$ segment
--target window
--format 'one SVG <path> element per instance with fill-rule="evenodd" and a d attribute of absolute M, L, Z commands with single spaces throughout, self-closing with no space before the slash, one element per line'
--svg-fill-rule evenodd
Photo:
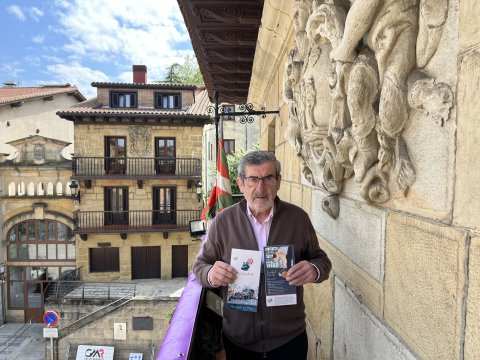
<path fill-rule="evenodd" d="M 176 138 L 155 138 L 155 146 L 156 168 L 156 174 L 174 174 L 176 169 Z"/>
<path fill-rule="evenodd" d="M 181 109 L 181 95 L 177 93 L 156 93 L 155 96 L 155 106 L 156 108 L 165 109 Z"/>
<path fill-rule="evenodd" d="M 7 236 L 8 242 L 8 260 L 75 260 L 75 237 L 71 229 L 66 225 L 57 221 L 47 220 L 29 220 L 17 224 L 10 229 Z"/>
<path fill-rule="evenodd" d="M 129 221 L 128 216 L 128 187 L 104 187 L 104 197 L 105 205 L 104 203 L 105 217 L 105 225 L 128 225 Z"/>
<path fill-rule="evenodd" d="M 119 247 L 107 247 L 103 248 L 89 248 L 89 254 L 90 272 L 119 272 Z"/>
<path fill-rule="evenodd" d="M 235 140 L 232 140 L 224 139 L 224 150 L 226 155 L 231 154 L 235 152 Z"/>
<path fill-rule="evenodd" d="M 115 108 L 136 108 L 137 106 L 137 93 L 135 92 L 111 92 L 110 95 L 110 107 Z"/>
<path fill-rule="evenodd" d="M 153 187 L 153 225 L 166 224 L 176 224 L 176 187 Z"/>
<path fill-rule="evenodd" d="M 121 137 L 107 136 L 104 141 L 105 147 L 105 170 L 106 174 L 124 174 L 126 167 L 126 137 Z"/>

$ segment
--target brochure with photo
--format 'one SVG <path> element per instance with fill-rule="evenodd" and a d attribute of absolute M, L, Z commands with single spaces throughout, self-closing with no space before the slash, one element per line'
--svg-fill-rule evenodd
<path fill-rule="evenodd" d="M 261 269 L 261 251 L 238 249 L 232 248 L 231 259 L 230 265 L 237 270 L 237 277 L 234 283 L 228 286 L 227 301 L 227 309 L 231 309 L 243 311 L 253 312 L 257 311 L 259 291 L 259 285 Z"/>
<path fill-rule="evenodd" d="M 297 304 L 297 299 L 296 286 L 292 285 L 289 285 L 285 278 L 288 271 L 295 263 L 294 256 L 294 250 L 293 245 L 274 245 L 264 247 L 265 271 L 266 302 L 267 306 L 280 306 Z"/>

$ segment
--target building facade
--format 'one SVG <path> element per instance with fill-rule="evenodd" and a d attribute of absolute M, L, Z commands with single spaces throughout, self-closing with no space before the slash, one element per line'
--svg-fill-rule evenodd
<path fill-rule="evenodd" d="M 166 279 L 186 276 L 199 248 L 198 241 L 189 234 L 189 221 L 200 218 L 202 203 L 197 193 L 201 184 L 202 128 L 210 119 L 205 113 L 205 107 L 208 101 L 203 87 L 192 85 L 160 84 L 147 84 L 145 65 L 133 65 L 133 83 L 92 83 L 97 89 L 97 98 L 58 112 L 59 116 L 74 123 L 75 142 L 74 161 L 72 179 L 79 183 L 80 196 L 76 199 L 75 232 L 77 239 L 77 267 L 81 267 L 81 278 L 87 281 L 103 281 L 157 278 Z"/>
<path fill-rule="evenodd" d="M 76 88 L 68 85 L 54 85 L 33 88 L 9 87 L 0 88 L 0 125 L 3 129 L 0 135 L 0 204 L 1 243 L 0 251 L 5 281 L 2 285 L 2 321 L 15 322 L 41 322 L 44 310 L 44 299 L 50 283 L 75 270 L 76 253 L 73 232 L 73 204 L 70 197 L 69 179 L 71 175 L 71 155 L 69 150 L 73 140 L 73 126 L 55 114 L 58 109 L 78 103 L 85 99 Z"/>

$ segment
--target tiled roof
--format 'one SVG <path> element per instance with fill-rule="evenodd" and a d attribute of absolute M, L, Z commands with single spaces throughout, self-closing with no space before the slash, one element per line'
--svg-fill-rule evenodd
<path fill-rule="evenodd" d="M 208 95 L 208 90 L 205 89 L 202 91 L 197 95 L 196 94 L 195 102 L 187 111 L 188 114 L 208 115 L 208 108 L 213 105 L 210 101 Z"/>
<path fill-rule="evenodd" d="M 91 87 L 104 88 L 136 88 L 165 89 L 177 89 L 179 90 L 184 89 L 191 90 L 200 89 L 206 87 L 202 84 L 196 84 L 174 83 L 120 83 L 114 82 L 116 83 L 106 82 L 93 82 Z"/>
<path fill-rule="evenodd" d="M 123 116 L 130 117 L 134 116 L 137 117 L 185 117 L 189 118 L 193 117 L 202 118 L 208 118 L 207 112 L 195 112 L 188 109 L 187 111 L 181 110 L 169 110 L 150 108 L 117 108 L 103 107 L 98 101 L 96 97 L 78 104 L 76 104 L 66 109 L 58 111 L 56 114 L 63 118 L 68 118 L 71 116 L 77 116 L 81 115 L 86 116 L 108 116 L 119 117 Z"/>
<path fill-rule="evenodd" d="M 66 94 L 70 93 L 74 95 L 79 101 L 84 101 L 85 97 L 81 94 L 75 86 L 71 86 L 68 84 L 64 85 L 53 86 L 26 87 L 4 87 L 0 88 L 0 105 L 13 103 L 26 100 L 31 100 L 39 98 L 42 98 L 58 94 Z"/>

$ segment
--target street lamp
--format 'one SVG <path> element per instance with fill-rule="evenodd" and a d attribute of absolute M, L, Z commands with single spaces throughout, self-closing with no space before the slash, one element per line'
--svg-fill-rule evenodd
<path fill-rule="evenodd" d="M 196 193 L 198 201 L 200 202 L 202 195 L 202 185 L 201 181 L 198 181 L 195 186 L 196 188 Z"/>
<path fill-rule="evenodd" d="M 81 198 L 80 194 L 79 185 L 77 181 L 74 180 L 70 182 L 69 186 L 71 190 L 71 196 L 74 201 L 78 201 L 79 205 L 80 203 Z"/>

